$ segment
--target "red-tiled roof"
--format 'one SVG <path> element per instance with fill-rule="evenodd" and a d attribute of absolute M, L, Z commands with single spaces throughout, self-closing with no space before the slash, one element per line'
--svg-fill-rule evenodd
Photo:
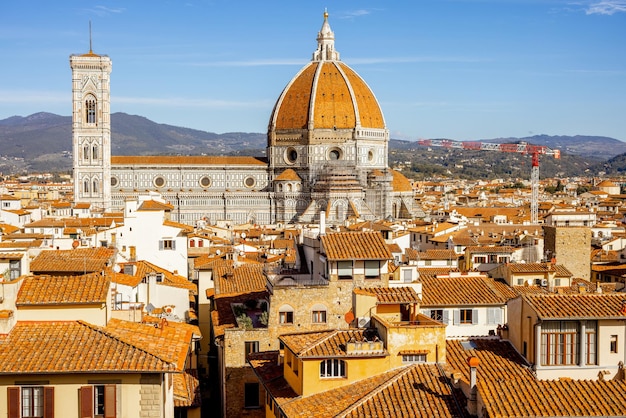
<path fill-rule="evenodd" d="M 470 341 L 447 340 L 447 359 L 449 366 L 459 372 L 465 382 L 469 382 L 469 367 L 466 359 L 471 356 L 477 357 L 479 361 L 477 369 L 477 386 L 479 395 L 485 408 L 484 416 L 495 417 L 555 417 L 584 416 L 609 416 L 613 417 L 626 415 L 626 398 L 622 395 L 626 389 L 626 380 L 596 381 L 562 379 L 558 380 L 539 381 L 532 375 L 529 366 L 519 354 L 508 342 L 494 339 L 474 339 Z"/>
<path fill-rule="evenodd" d="M 114 256 L 115 250 L 109 248 L 99 247 L 97 248 L 78 248 L 70 250 L 50 250 L 42 251 L 31 263 L 30 268 L 32 273 L 48 273 L 61 272 L 68 273 L 72 272 L 77 273 L 85 273 L 100 272 L 104 270 Z"/>
<path fill-rule="evenodd" d="M 426 418 L 439 417 L 464 417 L 468 415 L 460 404 L 455 401 L 455 396 L 437 366 L 432 364 L 423 364 L 398 368 L 355 383 L 302 398 L 298 398 L 284 404 L 281 408 L 287 417 L 380 417 L 422 417 Z"/>
<path fill-rule="evenodd" d="M 104 329 L 112 335 L 129 342 L 135 346 L 144 350 L 160 358 L 164 361 L 176 365 L 177 370 L 182 371 L 185 369 L 185 364 L 191 345 L 193 334 L 192 329 L 170 325 L 169 321 L 163 320 L 156 325 L 124 321 L 112 318 Z"/>
<path fill-rule="evenodd" d="M 215 267 L 213 271 L 213 278 L 215 285 L 215 291 L 218 296 L 259 291 L 265 290 L 266 286 L 266 279 L 263 270 L 263 266 L 259 264 L 253 265 L 244 264 L 235 268 L 231 265 L 220 265 Z"/>
<path fill-rule="evenodd" d="M 380 232 L 343 232 L 341 233 L 332 233 L 321 236 L 322 244 L 328 260 L 388 260 L 393 258 Z"/>
<path fill-rule="evenodd" d="M 626 295 L 622 294 L 573 294 L 561 295 L 557 294 L 545 295 L 527 295 L 523 296 L 541 319 L 570 319 L 574 320 L 579 319 L 626 319 L 626 312 L 622 310 L 625 302 L 626 304 Z"/>
<path fill-rule="evenodd" d="M 9 334 L 0 335 L 0 374 L 64 373 L 131 372 L 139 373 L 146 372 L 166 372 L 175 370 L 174 366 L 161 358 L 109 333 L 106 329 L 92 325 L 82 321 L 38 321 L 30 322 L 18 321 Z"/>
<path fill-rule="evenodd" d="M 25 277 L 18 293 L 16 300 L 16 306 L 39 305 L 57 305 L 80 304 L 101 304 L 106 302 L 110 281 L 108 277 L 96 273 L 78 276 L 35 276 Z"/>
<path fill-rule="evenodd" d="M 420 303 L 421 301 L 416 291 L 411 287 L 376 288 L 358 288 L 353 291 L 356 293 L 374 296 L 377 298 L 377 304 L 389 304 L 412 303 Z"/>
<path fill-rule="evenodd" d="M 573 274 L 564 266 L 562 264 L 542 263 L 516 263 L 512 264 L 508 264 L 507 267 L 511 273 L 534 273 L 555 272 L 557 277 L 572 277 Z"/>
<path fill-rule="evenodd" d="M 274 179 L 276 181 L 301 181 L 300 177 L 294 170 L 289 168 L 285 170 Z"/>
<path fill-rule="evenodd" d="M 144 200 L 141 204 L 137 209 L 139 211 L 170 211 L 174 209 L 174 206 L 168 203 L 152 200 Z"/>
<path fill-rule="evenodd" d="M 444 277 L 440 278 L 422 277 L 422 306 L 437 306 L 500 305 L 505 304 L 506 298 L 492 285 L 493 279 L 482 276 L 462 276 L 458 277 Z"/>
<path fill-rule="evenodd" d="M 316 332 L 311 332 L 284 334 L 278 338 L 299 357 L 304 358 L 315 358 L 344 357 L 356 355 L 347 352 L 345 347 L 348 342 L 360 342 L 367 341 L 364 329 L 351 329 L 347 330 L 332 330 Z M 386 351 L 379 353 L 385 355 Z"/>
<path fill-rule="evenodd" d="M 284 368 L 283 364 L 278 362 L 280 354 L 279 351 L 262 352 L 252 353 L 247 356 L 247 360 L 263 384 L 267 391 L 269 391 L 273 399 L 280 405 L 293 399 L 298 396 L 284 378 L 283 373 Z"/>

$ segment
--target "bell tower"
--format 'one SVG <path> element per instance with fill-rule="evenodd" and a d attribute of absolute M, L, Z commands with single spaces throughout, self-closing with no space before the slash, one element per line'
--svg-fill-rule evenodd
<path fill-rule="evenodd" d="M 86 54 L 70 56 L 70 65 L 72 72 L 72 127 L 74 202 L 82 202 L 91 203 L 93 211 L 110 209 L 111 203 L 111 139 L 110 116 L 110 86 L 109 82 L 112 65 L 109 56 L 92 53 L 90 38 L 90 51 Z"/>

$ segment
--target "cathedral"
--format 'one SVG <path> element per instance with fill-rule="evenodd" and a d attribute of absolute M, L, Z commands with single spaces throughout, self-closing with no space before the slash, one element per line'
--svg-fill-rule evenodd
<path fill-rule="evenodd" d="M 247 156 L 111 156 L 110 95 L 110 77 L 112 66 L 110 57 L 92 52 L 69 56 L 72 75 L 72 125 L 74 201 L 91 203 L 92 210 L 120 210 L 127 199 L 137 199 L 139 195 L 156 192 L 173 206 L 172 220 L 193 225 L 200 221 L 264 224 L 318 222 L 322 211 L 328 224 L 341 224 L 350 219 L 412 218 L 417 210 L 410 181 L 400 173 L 388 167 L 389 131 L 379 104 L 370 87 L 356 72 L 343 62 L 335 48 L 335 40 L 325 11 L 322 27 L 317 36 L 317 47 L 310 61 L 288 83 L 278 97 L 268 122 L 266 158 Z"/>

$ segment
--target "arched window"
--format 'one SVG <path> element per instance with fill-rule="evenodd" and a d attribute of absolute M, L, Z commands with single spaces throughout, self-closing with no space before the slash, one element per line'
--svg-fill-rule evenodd
<path fill-rule="evenodd" d="M 191 247 L 195 247 L 195 240 L 191 239 L 189 242 L 189 246 Z"/>
<path fill-rule="evenodd" d="M 85 194 L 89 194 L 89 180 L 85 179 L 83 185 L 83 191 Z"/>
<path fill-rule="evenodd" d="M 200 239 L 198 241 L 198 247 L 203 247 L 204 242 L 202 241 L 204 240 Z"/>
<path fill-rule="evenodd" d="M 88 96 L 85 102 L 86 119 L 86 123 L 93 124 L 97 123 L 96 122 L 96 99 L 92 96 Z"/>
<path fill-rule="evenodd" d="M 93 184 L 92 193 L 95 194 L 99 194 L 99 183 L 97 179 L 95 179 L 93 180 Z"/>
<path fill-rule="evenodd" d="M 93 160 L 97 160 L 99 158 L 98 155 L 98 146 L 96 145 L 95 144 L 92 148 L 92 158 Z"/>
<path fill-rule="evenodd" d="M 346 364 L 344 360 L 336 359 L 327 359 L 321 361 L 320 366 L 320 378 L 335 378 L 339 377 L 346 378 Z"/>
<path fill-rule="evenodd" d="M 85 160 L 89 160 L 89 146 L 87 145 L 86 144 L 83 148 L 83 159 Z"/>

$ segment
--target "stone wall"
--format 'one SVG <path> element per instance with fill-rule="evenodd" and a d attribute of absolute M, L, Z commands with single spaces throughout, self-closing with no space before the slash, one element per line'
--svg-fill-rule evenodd
<path fill-rule="evenodd" d="M 161 387 L 159 375 L 151 374 L 146 374 L 141 377 L 140 382 L 141 386 L 140 391 L 140 407 L 138 413 L 138 418 L 152 418 L 161 417 L 162 404 L 161 403 Z"/>
<path fill-rule="evenodd" d="M 544 250 L 549 257 L 556 255 L 556 262 L 563 265 L 572 273 L 574 278 L 581 278 L 589 281 L 591 276 L 590 269 L 591 245 L 591 230 L 587 227 L 564 227 L 544 226 Z"/>

